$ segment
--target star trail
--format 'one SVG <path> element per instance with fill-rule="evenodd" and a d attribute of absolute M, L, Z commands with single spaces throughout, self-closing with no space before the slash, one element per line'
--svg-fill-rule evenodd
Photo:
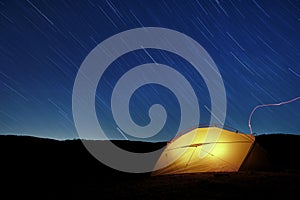
<path fill-rule="evenodd" d="M 285 101 L 300 96 L 300 1 L 265 1 L 255 0 L 243 1 L 233 0 L 197 1 L 160 0 L 148 1 L 130 0 L 126 1 L 116 0 L 59 1 L 35 0 L 7 1 L 1 0 L 0 5 L 0 86 L 1 95 L 0 102 L 0 134 L 29 135 L 60 139 L 78 138 L 72 116 L 72 91 L 75 78 L 81 64 L 90 51 L 107 38 L 123 31 L 141 27 L 160 27 L 172 29 L 188 35 L 204 47 L 216 64 L 224 81 L 227 98 L 226 124 L 243 132 L 249 133 L 248 120 L 251 111 L 258 105 Z M 110 99 L 113 87 L 121 76 L 133 67 L 147 63 L 160 63 L 173 67 L 186 77 L 196 92 L 200 107 L 200 124 L 208 123 L 211 116 L 209 94 L 202 78 L 195 73 L 184 59 L 163 50 L 141 49 L 125 55 L 114 61 L 97 87 L 96 106 L 98 117 L 110 133 L 109 137 L 125 139 L 113 120 L 110 107 Z M 153 140 L 169 140 L 174 136 L 180 116 L 179 105 L 171 91 L 157 85 L 146 85 L 135 92 L 130 103 L 131 114 L 136 123 L 142 125 L 149 124 L 148 107 L 156 103 L 163 104 L 168 115 L 165 128 Z M 269 107 L 257 110 L 251 121 L 253 132 L 258 134 L 271 133 L 285 133 L 300 134 L 300 101 L 296 101 L 279 107 Z"/>

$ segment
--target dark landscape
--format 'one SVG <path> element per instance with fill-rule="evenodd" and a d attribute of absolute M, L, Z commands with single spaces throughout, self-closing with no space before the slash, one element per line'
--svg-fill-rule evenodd
<path fill-rule="evenodd" d="M 237 173 L 207 173 L 172 175 L 158 176 L 153 177 L 150 173 L 138 174 L 133 174 L 116 171 L 102 164 L 89 154 L 80 140 L 70 140 L 62 141 L 24 136 L 0 136 L 1 164 L 1 187 L 3 192 L 7 192 L 12 196 L 16 196 L 24 198 L 37 196 L 42 199 L 90 199 L 94 198 L 105 199 L 180 199 L 207 199 L 240 198 L 244 199 L 263 198 L 286 198 L 299 196 L 300 176 L 300 167 L 299 154 L 300 136 L 284 134 L 257 135 L 256 140 L 267 153 L 270 164 L 269 169 L 262 171 L 241 171 Z M 113 141 L 119 146 L 125 149 L 136 152 L 145 152 L 158 149 L 166 143 L 151 143 L 127 141 Z M 100 144 L 106 141 L 92 141 Z"/>

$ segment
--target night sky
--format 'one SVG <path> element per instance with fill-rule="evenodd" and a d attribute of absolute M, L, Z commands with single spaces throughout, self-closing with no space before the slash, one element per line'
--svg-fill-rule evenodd
<path fill-rule="evenodd" d="M 239 1 L 192 1 L 167 0 L 141 1 L 135 0 L 119 1 L 82 1 L 0 0 L 0 7 L 0 129 L 0 134 L 30 135 L 60 139 L 70 139 L 78 137 L 72 117 L 72 90 L 76 75 L 81 64 L 90 51 L 103 41 L 111 36 L 126 30 L 142 27 L 160 27 L 172 29 L 183 33 L 194 39 L 205 48 L 216 64 L 222 76 L 225 86 L 227 98 L 227 107 L 226 124 L 248 134 L 248 118 L 253 108 L 259 104 L 281 102 L 300 96 L 300 1 L 261 1 L 257 0 Z M 115 60 L 105 73 L 101 85 L 97 88 L 96 107 L 99 121 L 106 129 L 111 139 L 124 139 L 117 129 L 111 113 L 110 100 L 112 89 L 120 77 L 130 69 L 139 65 L 155 61 L 172 67 L 180 72 L 191 84 L 196 92 L 199 101 L 201 116 L 200 123 L 208 123 L 210 118 L 210 99 L 208 90 L 201 76 L 197 76 L 188 62 L 176 55 L 165 51 L 150 49 L 146 51 L 138 50 L 127 54 Z M 130 103 L 131 114 L 134 121 L 141 126 L 149 123 L 148 110 L 152 104 L 159 103 L 165 106 L 168 116 L 164 129 L 151 140 L 169 140 L 176 134 L 180 115 L 179 105 L 172 92 L 160 85 L 146 85 L 135 92 Z M 300 134 L 300 101 L 278 107 L 259 108 L 253 116 L 252 125 L 254 133 L 287 133 Z"/>

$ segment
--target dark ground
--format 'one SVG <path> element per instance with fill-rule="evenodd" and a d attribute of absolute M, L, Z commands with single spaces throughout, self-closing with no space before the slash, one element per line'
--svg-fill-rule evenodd
<path fill-rule="evenodd" d="M 208 173 L 173 175 L 152 177 L 149 173 L 141 174 L 133 174 L 118 172 L 103 165 L 90 155 L 79 140 L 61 141 L 20 136 L 0 136 L 1 182 L 1 195 L 10 194 L 10 199 L 17 197 L 24 199 L 28 197 L 36 197 L 42 199 L 145 199 L 218 199 L 231 198 L 239 199 L 269 198 L 288 198 L 299 199 L 300 195 L 300 136 L 279 134 L 275 135 L 262 135 L 257 137 L 257 142 L 267 151 L 270 162 L 270 168 L 266 171 L 246 171 L 235 173 Z M 145 152 L 161 147 L 165 143 L 147 143 L 123 141 L 115 141 L 119 146 L 137 152 Z"/>

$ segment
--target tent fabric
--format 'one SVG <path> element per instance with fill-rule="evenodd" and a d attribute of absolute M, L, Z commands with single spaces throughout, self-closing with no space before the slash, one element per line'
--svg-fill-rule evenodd
<path fill-rule="evenodd" d="M 156 164 L 152 175 L 174 174 L 204 172 L 237 172 L 240 168 L 243 162 L 254 145 L 255 139 L 254 135 L 237 133 L 215 127 L 208 127 L 206 128 L 197 128 L 181 136 L 167 145 Z"/>
<path fill-rule="evenodd" d="M 269 170 L 271 166 L 270 165 L 269 156 L 266 150 L 259 145 L 258 142 L 255 141 L 255 142 L 251 149 L 240 168 L 239 171 L 243 171 L 264 170 Z"/>

